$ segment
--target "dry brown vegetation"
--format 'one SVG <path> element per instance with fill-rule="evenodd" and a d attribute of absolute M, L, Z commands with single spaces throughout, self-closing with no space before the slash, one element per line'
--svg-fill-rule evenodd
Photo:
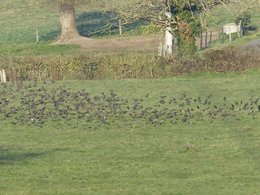
<path fill-rule="evenodd" d="M 180 59 L 180 63 L 176 63 L 176 61 L 169 60 L 172 65 L 172 73 L 175 75 L 183 74 L 187 73 L 200 72 L 208 71 L 213 72 L 243 72 L 250 69 L 260 68 L 260 57 L 259 53 L 249 48 L 245 48 L 229 47 L 228 48 L 216 50 L 210 50 L 206 51 L 203 55 L 197 56 L 192 58 Z"/>
<path fill-rule="evenodd" d="M 159 78 L 180 75 L 187 73 L 203 72 L 207 71 L 214 72 L 242 72 L 249 69 L 260 68 L 260 55 L 252 50 L 243 48 L 230 47 L 222 50 L 209 50 L 202 54 L 186 58 L 181 58 L 177 56 L 173 56 L 165 59 L 158 57 L 154 54 L 140 53 L 90 53 L 78 56 L 62 56 L 58 55 L 48 56 L 37 56 L 11 57 L 9 56 L 1 57 L 0 67 L 6 69 L 9 80 L 53 80 L 76 79 L 86 79 L 90 80 L 95 79 L 113 79 L 136 78 Z"/>

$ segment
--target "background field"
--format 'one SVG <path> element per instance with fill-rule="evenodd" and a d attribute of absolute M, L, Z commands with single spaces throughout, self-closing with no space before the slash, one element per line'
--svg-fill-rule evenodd
<path fill-rule="evenodd" d="M 24 2 L 28 2 L 28 0 L 22 0 L 18 2 L 13 0 L 3 0 L 1 4 L 0 23 L 1 27 L 0 32 L 0 42 L 2 46 L 7 44 L 28 43 L 26 44 L 35 42 L 35 32 L 38 28 L 40 37 L 40 41 L 46 43 L 54 41 L 58 36 L 60 32 L 58 9 L 57 7 L 53 7 L 40 4 L 34 5 L 34 3 L 24 6 Z M 117 21 L 113 20 L 113 13 L 102 13 L 96 8 L 84 6 L 77 7 L 77 25 L 80 33 L 84 36 L 99 38 L 104 37 L 118 37 Z M 208 20 L 208 28 L 218 32 L 221 26 L 226 23 L 234 22 L 234 17 L 220 5 L 213 9 Z M 159 30 L 152 26 L 148 25 L 142 21 L 139 21 L 134 23 L 124 26 L 123 30 L 124 32 L 124 36 L 142 35 L 146 36 Z M 251 10 L 252 15 L 251 22 L 252 26 L 258 28 L 260 27 L 259 20 L 259 8 Z M 105 29 L 102 31 L 99 29 Z"/>
<path fill-rule="evenodd" d="M 36 29 L 38 29 L 41 42 L 50 42 L 56 40 L 60 32 L 59 14 L 58 7 L 39 3 L 28 3 L 28 0 L 22 0 L 18 2 L 13 0 L 9 1 L 5 0 L 1 2 L 0 25 L 1 25 L 0 34 L 0 44 L 23 43 L 30 43 L 35 42 L 35 35 Z M 118 35 L 118 21 L 114 21 L 115 14 L 109 12 L 107 13 L 102 12 L 95 8 L 86 6 L 83 5 L 77 8 L 77 26 L 81 35 L 91 37 L 97 37 L 114 35 Z M 142 21 L 139 21 L 126 25 L 123 30 L 128 36 L 131 35 L 131 30 L 136 35 L 145 33 L 146 34 L 150 32 L 149 27 L 141 28 L 145 23 Z"/>

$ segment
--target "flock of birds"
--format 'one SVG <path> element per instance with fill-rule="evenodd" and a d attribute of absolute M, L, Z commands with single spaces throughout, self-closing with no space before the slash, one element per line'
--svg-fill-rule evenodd
<path fill-rule="evenodd" d="M 186 94 L 175 97 L 160 96 L 157 101 L 151 103 L 148 93 L 143 99 L 128 99 L 120 97 L 115 91 L 103 92 L 98 95 L 93 95 L 84 90 L 75 90 L 60 86 L 45 84 L 38 84 L 35 82 L 18 82 L 16 83 L 2 84 L 0 87 L 0 119 L 5 121 L 14 125 L 35 125 L 41 127 L 45 124 L 51 122 L 55 122 L 59 125 L 63 124 L 76 126 L 81 124 L 90 128 L 105 125 L 113 125 L 130 126 L 136 123 L 141 122 L 158 126 L 158 125 L 183 123 L 188 124 L 198 121 L 208 120 L 212 122 L 217 119 L 231 118 L 238 120 L 244 117 L 252 117 L 254 120 L 260 113 L 260 105 L 259 98 L 253 96 L 245 101 L 243 100 L 231 102 L 224 96 L 218 104 L 212 101 L 212 96 L 202 97 L 191 97 Z"/>

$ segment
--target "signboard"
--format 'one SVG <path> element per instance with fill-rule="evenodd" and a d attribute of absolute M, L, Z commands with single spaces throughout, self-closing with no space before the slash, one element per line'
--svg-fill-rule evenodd
<path fill-rule="evenodd" d="M 228 34 L 237 33 L 235 32 L 240 32 L 241 30 L 241 29 L 240 25 L 238 25 L 234 23 L 227 23 L 229 24 L 225 24 L 223 27 L 223 33 Z"/>

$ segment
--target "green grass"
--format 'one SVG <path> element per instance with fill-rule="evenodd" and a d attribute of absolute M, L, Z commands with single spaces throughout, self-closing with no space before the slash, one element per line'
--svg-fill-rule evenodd
<path fill-rule="evenodd" d="M 56 55 L 54 54 L 61 55 L 69 55 L 78 54 L 82 52 L 83 52 L 80 48 L 79 46 L 73 45 L 51 45 L 51 43 L 22 43 L 20 44 L 0 44 L 0 54 L 4 56 L 10 56 L 8 55 L 17 56 L 30 56 L 49 55 Z"/>
<path fill-rule="evenodd" d="M 259 127 L 260 119 L 259 112 L 255 119 L 246 116 L 239 121 L 232 119 L 217 119 L 213 121 L 203 120 L 188 124 L 179 123 L 175 125 L 165 124 L 157 126 L 137 120 L 132 126 L 123 126 L 121 122 L 91 129 L 87 128 L 88 124 L 81 121 L 72 121 L 71 125 L 66 120 L 61 121 L 61 125 L 54 122 L 47 123 L 41 128 L 30 125 L 11 124 L 12 120 L 1 120 L 0 129 L 0 194 L 127 194 L 244 194 L 257 194 L 260 190 L 260 160 Z M 252 96 L 260 96 L 260 70 L 237 74 L 224 74 L 202 73 L 173 78 L 152 80 L 111 80 L 89 81 L 64 81 L 53 84 L 57 87 L 61 85 L 74 90 L 85 89 L 94 95 L 113 90 L 121 97 L 130 99 L 141 98 L 145 97 L 148 105 L 158 100 L 159 96 L 175 97 L 185 93 L 192 97 L 212 95 L 214 104 L 221 104 L 225 95 L 231 101 L 247 100 Z M 47 41 L 56 39 L 59 31 L 58 11 L 49 7 L 33 9 L 23 6 L 25 0 L 15 1 L 1 1 L 3 6 L 0 15 L 0 55 L 25 55 L 74 54 L 81 51 L 77 46 L 51 46 Z M 227 17 L 220 12 L 224 17 L 212 22 L 213 26 L 220 25 Z M 40 44 L 34 43 L 36 27 L 40 33 Z M 0 104 L 5 97 L 0 92 Z M 257 19 L 259 15 L 254 18 L 253 23 L 258 25 Z M 129 33 L 137 34 L 140 29 Z M 27 113 L 18 113 L 23 117 Z M 1 84 L 0 91 L 5 86 Z M 12 95 L 18 95 L 14 90 Z M 249 38 L 244 38 L 239 41 L 245 40 Z M 81 12 L 76 15 L 80 16 Z"/>
<path fill-rule="evenodd" d="M 235 19 L 233 15 L 222 5 L 219 5 L 212 9 L 208 19 L 208 24 L 209 28 L 211 28 L 217 31 L 225 24 L 230 23 L 234 23 L 235 21 Z M 260 8 L 258 7 L 257 7 L 250 10 L 251 16 L 251 25 L 257 27 L 255 28 L 260 28 L 260 24 L 259 20 L 260 14 Z"/>
<path fill-rule="evenodd" d="M 42 1 L 42 3 L 28 0 L 22 0 L 18 2 L 14 0 L 4 0 L 1 2 L 0 13 L 0 43 L 4 44 L 31 43 L 35 42 L 36 36 L 36 28 L 39 33 L 39 39 L 41 42 L 52 41 L 56 40 L 60 33 L 59 12 L 58 7 L 55 3 L 51 4 L 47 4 Z M 118 30 L 115 26 L 119 23 L 111 16 L 88 5 L 88 4 L 80 6 L 76 6 L 76 20 L 78 29 L 81 35 L 90 37 L 111 36 L 118 36 Z M 157 30 L 152 27 L 146 27 L 144 22 L 138 21 L 123 27 L 123 31 L 128 35 L 138 35 L 146 33 L 148 34 Z M 110 23 L 113 27 L 113 29 L 108 28 Z"/>
<path fill-rule="evenodd" d="M 0 10 L 0 43 L 5 44 L 29 43 L 35 42 L 35 31 L 38 29 L 41 42 L 51 41 L 56 40 L 60 32 L 60 28 L 58 11 L 58 7 L 54 5 L 41 3 L 28 0 L 21 0 L 18 2 L 14 0 L 2 0 Z M 79 30 L 83 36 L 88 36 L 87 35 L 95 37 L 106 36 L 118 36 L 118 29 L 116 29 L 117 21 L 110 16 L 102 12 L 101 13 L 95 8 L 86 5 L 76 7 L 77 23 Z M 208 23 L 208 27 L 218 31 L 221 26 L 226 23 L 234 22 L 234 18 L 224 7 L 220 5 L 215 7 L 211 11 Z M 132 36 L 145 34 L 150 34 L 158 31 L 158 29 L 151 25 L 146 26 L 143 22 L 139 21 L 127 26 L 123 29 L 125 36 Z M 258 28 L 260 27 L 259 18 L 259 8 L 251 9 L 252 15 L 252 25 Z M 110 23 L 114 25 L 112 30 L 106 27 Z M 103 28 L 107 28 L 105 32 L 97 32 Z"/>
<path fill-rule="evenodd" d="M 85 52 L 74 46 L 51 46 L 50 43 L 56 40 L 60 32 L 60 28 L 58 10 L 56 6 L 47 5 L 42 3 L 37 3 L 27 0 L 22 0 L 18 2 L 13 0 L 4 0 L 1 2 L 0 13 L 0 55 L 38 55 L 59 54 L 63 55 L 80 53 Z M 116 27 L 111 32 L 108 28 L 105 32 L 96 33 L 102 28 L 105 28 L 108 23 L 116 23 L 117 22 L 108 15 L 99 12 L 95 9 L 88 11 L 91 9 L 83 6 L 77 8 L 77 23 L 79 30 L 84 36 L 89 35 L 92 37 L 105 38 L 118 36 Z M 218 31 L 221 26 L 226 23 L 233 22 L 232 16 L 221 6 L 218 6 L 213 9 L 208 22 L 210 28 Z M 127 26 L 123 30 L 124 32 L 123 37 L 152 34 L 158 31 L 157 27 L 150 25 L 146 25 L 142 22 L 137 22 Z M 236 39 L 231 45 L 240 45 L 255 39 L 259 39 L 259 32 L 255 34 L 246 36 L 242 39 Z M 260 27 L 259 20 L 259 8 L 252 9 L 252 24 L 258 28 Z M 39 32 L 40 44 L 35 44 L 35 32 L 37 28 Z M 225 44 L 219 46 L 216 42 L 216 46 L 222 48 L 230 45 L 227 40 Z"/>
<path fill-rule="evenodd" d="M 22 0 L 18 2 L 13 0 L 6 1 L 2 1 L 0 22 L 1 26 L 0 35 L 0 43 L 16 43 L 35 42 L 35 32 L 38 28 L 41 41 L 51 39 L 53 40 L 57 38 L 58 33 L 59 29 L 59 23 L 58 12 L 55 11 L 58 8 L 45 6 L 40 4 L 38 5 L 32 2 L 31 1 L 30 5 L 28 0 Z"/>
<path fill-rule="evenodd" d="M 259 184 L 260 180 L 259 125 L 260 119 L 258 114 L 255 120 L 246 116 L 240 121 L 224 119 L 217 119 L 212 123 L 208 121 L 198 121 L 193 124 L 183 124 L 155 126 L 136 122 L 133 127 L 113 125 L 109 126 L 101 126 L 97 129 L 87 129 L 76 123 L 74 128 L 63 126 L 57 127 L 56 123 L 48 123 L 42 128 L 30 126 L 12 125 L 7 121 L 2 121 L 0 125 L 0 194 L 193 194 L 257 194 L 260 190 Z M 74 90 L 85 89 L 94 95 L 113 90 L 121 97 L 132 99 L 137 98 L 143 98 L 148 94 L 146 100 L 148 104 L 156 100 L 162 95 L 175 97 L 185 93 L 192 97 L 213 95 L 213 101 L 220 104 L 224 95 L 231 101 L 250 99 L 252 95 L 259 96 L 260 86 L 260 71 L 253 71 L 242 74 L 211 74 L 189 75 L 181 77 L 153 80 L 117 80 L 89 81 L 63 81 L 53 85 L 57 86 L 61 85 Z"/>
<path fill-rule="evenodd" d="M 220 43 L 219 41 L 216 41 L 211 44 L 211 47 L 219 49 L 231 46 L 240 46 L 250 42 L 256 40 L 260 39 L 260 32 L 251 33 L 253 32 L 249 33 L 247 33 L 247 35 L 240 38 L 235 34 L 232 34 L 232 42 L 229 42 L 229 38 L 227 34 L 225 37 L 224 43 Z M 223 40 L 224 39 L 220 40 L 223 41 Z"/>
<path fill-rule="evenodd" d="M 224 48 L 228 46 L 238 46 L 260 38 L 260 31 L 259 33 L 260 24 L 259 20 L 260 16 L 260 7 L 256 7 L 250 10 L 251 16 L 251 21 L 250 25 L 256 28 L 256 31 L 247 32 L 246 36 L 242 38 L 238 38 L 236 34 L 233 34 L 233 40 L 230 44 L 228 34 L 225 38 L 225 42 L 224 44 L 216 42 L 211 45 L 211 46 L 219 48 Z M 229 23 L 234 23 L 235 19 L 233 15 L 222 5 L 218 5 L 213 9 L 212 10 L 209 16 L 208 21 L 208 28 L 219 32 L 223 25 Z"/>

